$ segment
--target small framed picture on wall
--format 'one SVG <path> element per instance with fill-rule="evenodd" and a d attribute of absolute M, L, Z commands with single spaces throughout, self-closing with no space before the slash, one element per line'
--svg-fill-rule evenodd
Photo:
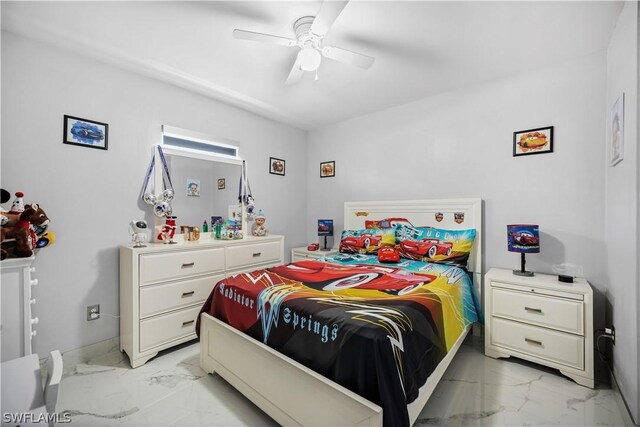
<path fill-rule="evenodd" d="M 285 167 L 286 163 L 285 160 L 276 158 L 270 157 L 269 164 L 269 173 L 272 174 L 283 176 L 285 176 Z"/>
<path fill-rule="evenodd" d="M 614 166 L 623 160 L 624 156 L 624 93 L 622 93 L 616 100 L 613 105 L 611 110 L 609 127 L 610 125 L 610 165 Z"/>
<path fill-rule="evenodd" d="M 219 181 L 218 182 L 217 186 L 218 190 L 224 190 L 225 188 L 225 178 L 221 178 L 217 180 Z"/>
<path fill-rule="evenodd" d="M 329 162 L 324 162 L 320 163 L 320 177 L 322 178 L 331 177 L 335 177 L 335 161 L 327 161 Z"/>
<path fill-rule="evenodd" d="M 553 152 L 553 126 L 548 126 L 550 127 L 538 128 L 514 132 L 513 141 L 513 157 L 518 156 L 538 154 L 549 153 Z"/>
<path fill-rule="evenodd" d="M 73 145 L 108 150 L 108 124 L 66 115 L 64 115 L 64 128 L 63 143 Z"/>

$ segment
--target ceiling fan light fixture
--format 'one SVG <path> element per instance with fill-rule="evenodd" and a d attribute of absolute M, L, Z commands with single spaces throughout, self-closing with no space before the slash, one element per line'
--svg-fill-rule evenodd
<path fill-rule="evenodd" d="M 310 46 L 306 46 L 301 49 L 297 56 L 300 67 L 303 71 L 315 71 L 320 67 L 322 57 L 319 51 Z"/>

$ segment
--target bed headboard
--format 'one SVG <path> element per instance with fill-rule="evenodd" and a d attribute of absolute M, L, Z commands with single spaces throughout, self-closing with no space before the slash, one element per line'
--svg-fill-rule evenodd
<path fill-rule="evenodd" d="M 471 254 L 469 259 L 468 270 L 473 273 L 474 284 L 480 292 L 482 280 L 482 241 L 483 237 L 482 228 L 482 200 L 478 198 L 464 199 L 413 200 L 395 201 L 344 202 L 344 229 L 364 229 L 366 220 L 378 220 L 397 217 L 408 219 L 414 226 L 429 226 L 447 229 L 476 229 L 476 236 Z M 436 216 L 441 217 L 441 221 L 437 221 Z"/>

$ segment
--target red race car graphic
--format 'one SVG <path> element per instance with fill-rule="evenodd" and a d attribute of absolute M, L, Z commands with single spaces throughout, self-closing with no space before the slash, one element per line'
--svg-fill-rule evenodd
<path fill-rule="evenodd" d="M 378 246 L 382 240 L 382 236 L 366 233 L 361 235 L 355 236 L 350 236 L 346 237 L 341 241 L 341 245 L 343 245 L 358 249 L 361 248 L 367 248 L 370 246 Z"/>
<path fill-rule="evenodd" d="M 365 228 L 370 229 L 389 229 L 394 228 L 396 224 L 401 224 L 412 227 L 414 226 L 405 218 L 397 217 L 387 218 L 380 220 L 369 220 L 365 221 Z"/>
<path fill-rule="evenodd" d="M 378 262 L 400 262 L 400 256 L 398 251 L 395 247 L 387 246 L 382 246 L 378 251 Z"/>
<path fill-rule="evenodd" d="M 401 241 L 400 245 L 402 249 L 408 253 L 422 256 L 426 258 L 433 258 L 438 255 L 443 255 L 450 256 L 453 244 L 449 242 L 442 242 L 438 239 L 423 239 L 419 241 L 406 240 Z"/>
<path fill-rule="evenodd" d="M 402 269 L 382 266 L 368 265 L 342 266 L 316 261 L 308 260 L 271 268 L 268 270 L 283 277 L 301 282 L 305 285 L 316 290 L 333 291 L 347 290 L 353 288 L 375 290 L 394 295 L 403 295 L 421 286 L 434 280 L 437 276 L 422 274 L 413 274 Z"/>
<path fill-rule="evenodd" d="M 515 243 L 524 246 L 539 246 L 539 238 L 526 231 L 521 232 L 512 232 L 511 237 Z"/>

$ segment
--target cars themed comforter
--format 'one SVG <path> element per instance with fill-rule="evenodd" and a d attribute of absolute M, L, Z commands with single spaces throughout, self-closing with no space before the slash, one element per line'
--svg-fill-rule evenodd
<path fill-rule="evenodd" d="M 478 320 L 477 301 L 467 272 L 455 267 L 412 261 L 390 265 L 379 265 L 375 256 L 338 255 L 325 261 L 307 260 L 233 276 L 218 282 L 200 312 L 206 312 L 382 407 L 384 426 L 409 426 L 409 419 L 406 405 L 417 397 L 419 389 L 453 345 L 467 325 Z M 199 316 L 196 328 L 199 334 Z"/>

